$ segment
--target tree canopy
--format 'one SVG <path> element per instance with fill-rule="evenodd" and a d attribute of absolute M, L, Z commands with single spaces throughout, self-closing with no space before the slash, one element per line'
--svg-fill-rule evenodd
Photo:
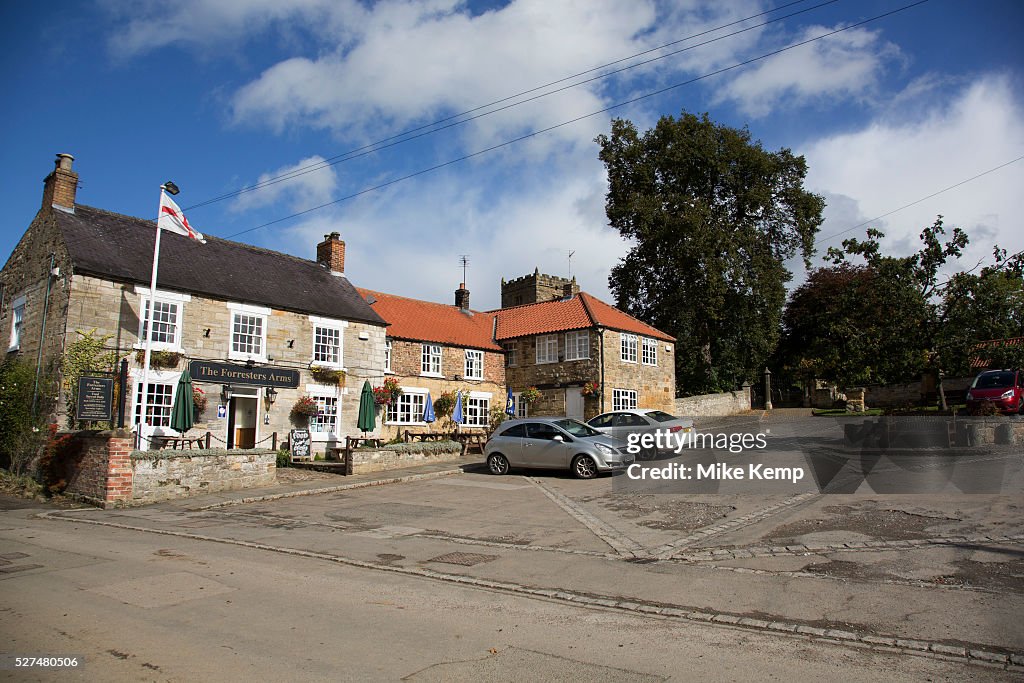
<path fill-rule="evenodd" d="M 824 199 L 803 189 L 807 169 L 805 160 L 786 149 L 770 153 L 746 131 L 715 124 L 707 117 L 683 112 L 679 118 L 662 117 L 654 128 L 641 135 L 631 121 L 614 119 L 610 134 L 596 138 L 608 176 L 606 209 L 610 224 L 634 245 L 613 269 L 608 281 L 618 307 L 676 337 L 676 388 L 687 395 L 730 389 L 758 375 L 777 345 L 787 282 L 792 278 L 784 263 L 799 253 L 807 263 L 814 250 L 814 236 L 821 224 Z"/>
<path fill-rule="evenodd" d="M 845 239 L 842 249 L 830 248 L 827 256 L 833 265 L 813 270 L 806 282 L 794 291 L 783 317 L 784 329 L 779 355 L 785 365 L 803 374 L 845 385 L 910 381 L 927 371 L 941 371 L 951 375 L 969 375 L 973 358 L 980 357 L 998 366 L 1020 365 L 1024 359 L 1024 347 L 996 345 L 979 349 L 979 342 L 1024 336 L 1024 255 L 1009 256 L 996 246 L 992 265 L 942 276 L 943 269 L 959 260 L 970 241 L 967 234 L 957 226 L 947 238 L 941 215 L 921 232 L 921 250 L 905 257 L 883 255 L 880 242 L 885 235 L 877 229 L 868 229 L 865 240 Z M 847 260 L 853 256 L 863 259 L 863 265 L 853 265 Z"/>

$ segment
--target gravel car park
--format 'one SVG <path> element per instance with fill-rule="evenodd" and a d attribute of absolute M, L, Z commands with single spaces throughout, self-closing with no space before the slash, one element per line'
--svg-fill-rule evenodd
<path fill-rule="evenodd" d="M 514 419 L 503 423 L 486 444 L 484 450 L 489 471 L 494 474 L 507 474 L 512 467 L 570 469 L 578 479 L 593 479 L 598 473 L 623 469 L 634 462 L 635 458 L 627 452 L 625 443 L 598 431 L 579 421 L 563 417 Z"/>

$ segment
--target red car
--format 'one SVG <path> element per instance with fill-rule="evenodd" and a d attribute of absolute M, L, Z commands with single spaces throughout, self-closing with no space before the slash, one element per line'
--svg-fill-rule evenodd
<path fill-rule="evenodd" d="M 967 409 L 971 412 L 976 412 L 984 402 L 991 402 L 999 412 L 1007 414 L 1018 413 L 1024 413 L 1024 371 L 1018 370 L 991 370 L 980 373 L 974 380 L 966 396 Z"/>

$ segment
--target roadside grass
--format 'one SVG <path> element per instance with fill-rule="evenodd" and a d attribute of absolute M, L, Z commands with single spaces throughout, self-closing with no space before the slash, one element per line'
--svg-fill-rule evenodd
<path fill-rule="evenodd" d="M 926 406 L 907 406 L 899 408 L 872 408 L 862 412 L 853 412 L 842 409 L 812 409 L 812 416 L 828 416 L 833 417 L 837 416 L 854 417 L 877 416 L 942 416 L 961 415 L 966 413 L 966 404 L 950 404 L 946 410 L 941 410 L 938 405 Z"/>

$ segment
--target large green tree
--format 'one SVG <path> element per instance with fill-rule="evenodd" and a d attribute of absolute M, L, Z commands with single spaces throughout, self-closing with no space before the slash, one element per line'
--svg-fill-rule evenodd
<path fill-rule="evenodd" d="M 1024 336 L 1024 255 L 1009 256 L 996 246 L 993 264 L 945 274 L 957 264 L 969 242 L 967 233 L 956 226 L 948 236 L 941 215 L 920 234 L 920 251 L 900 258 L 883 254 L 880 243 L 885 234 L 876 229 L 868 229 L 866 239 L 845 239 L 842 249 L 830 248 L 827 256 L 833 265 L 812 271 L 806 282 L 794 291 L 784 314 L 784 331 L 779 354 L 782 363 L 792 369 L 843 385 L 911 381 L 927 371 L 958 375 L 969 374 L 971 359 L 980 355 L 998 366 L 1020 365 L 1024 358 L 1024 346 L 1008 346 L 979 349 L 980 341 Z M 851 265 L 849 258 L 863 259 L 863 265 Z"/>
<path fill-rule="evenodd" d="M 628 120 L 614 119 L 610 134 L 596 138 L 608 177 L 606 208 L 609 221 L 633 247 L 613 269 L 608 282 L 620 308 L 676 337 L 676 386 L 682 393 L 691 394 L 731 389 L 759 374 L 778 341 L 781 315 L 790 274 L 784 263 L 799 252 L 806 262 L 813 252 L 814 236 L 822 222 L 823 198 L 803 189 L 807 167 L 804 159 L 787 149 L 769 152 L 746 131 L 716 124 L 707 117 L 683 112 L 679 118 L 664 116 L 654 128 L 642 134 Z"/>

